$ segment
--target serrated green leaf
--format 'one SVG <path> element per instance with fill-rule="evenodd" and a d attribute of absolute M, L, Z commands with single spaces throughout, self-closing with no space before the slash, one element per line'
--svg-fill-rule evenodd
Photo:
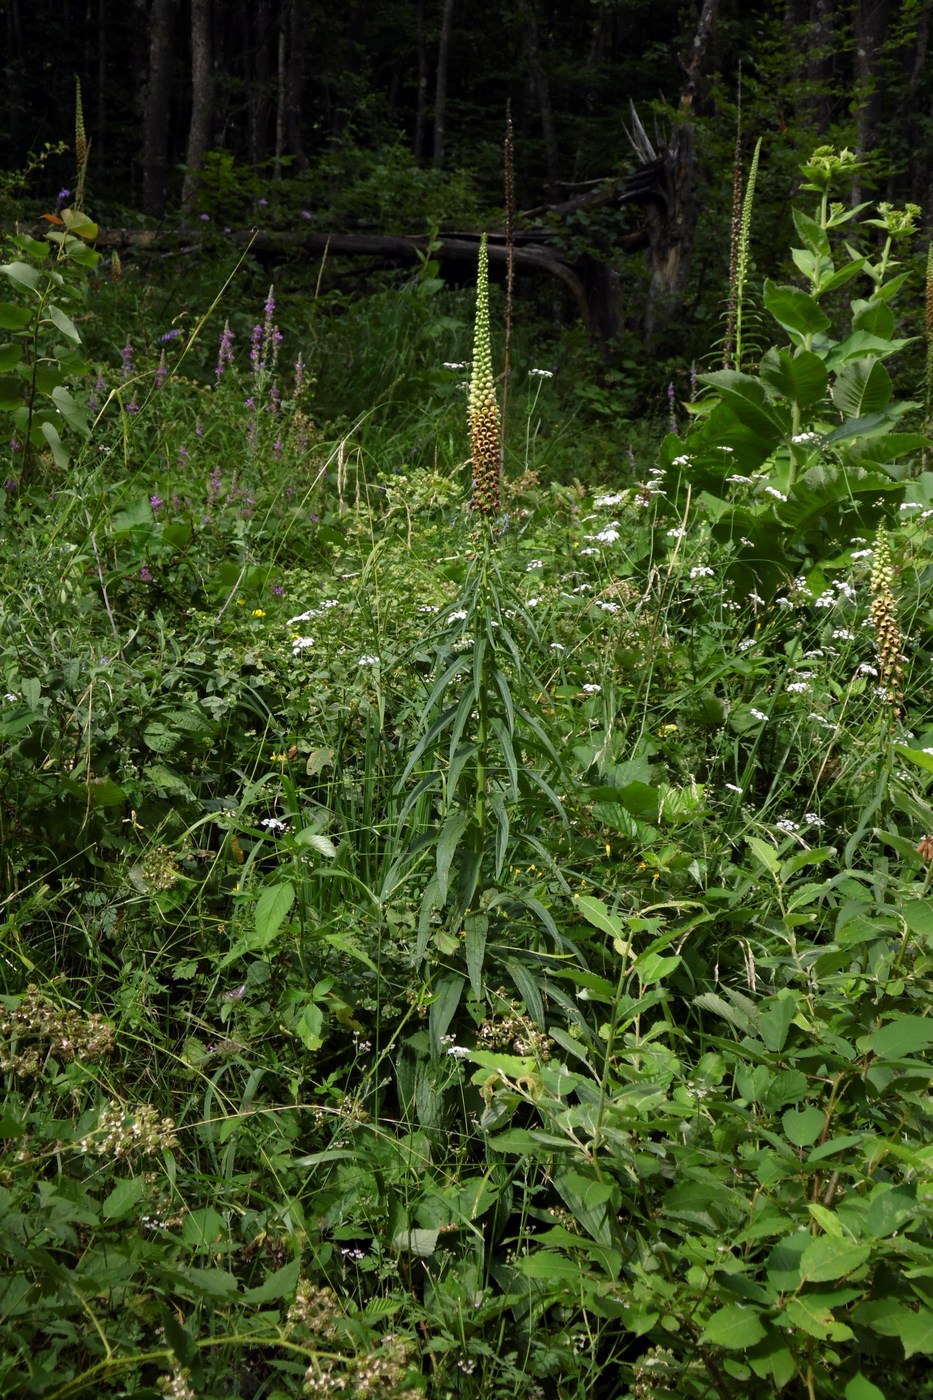
<path fill-rule="evenodd" d="M 271 943 L 295 901 L 295 888 L 291 881 L 282 881 L 264 889 L 257 902 L 255 911 L 254 922 L 255 935 L 251 942 L 252 948 L 265 948 Z"/>
<path fill-rule="evenodd" d="M 900 1013 L 872 1034 L 861 1038 L 858 1043 L 860 1049 L 873 1051 L 878 1057 L 896 1059 L 912 1055 L 929 1047 L 933 1042 L 933 1018 L 912 1014 Z"/>
<path fill-rule="evenodd" d="M 699 1342 L 734 1350 L 746 1350 L 765 1338 L 766 1332 L 758 1312 L 753 1306 L 736 1303 L 720 1307 L 708 1320 Z"/>
<path fill-rule="evenodd" d="M 296 1291 L 301 1272 L 301 1259 L 296 1258 L 276 1270 L 268 1272 L 263 1282 L 244 1293 L 244 1301 L 254 1304 L 261 1304 L 293 1297 Z"/>
<path fill-rule="evenodd" d="M 805 1294 L 788 1299 L 785 1308 L 785 1316 L 788 1321 L 808 1335 L 821 1340 L 843 1341 L 853 1338 L 852 1330 L 846 1325 L 836 1321 L 831 1309 Z"/>
<path fill-rule="evenodd" d="M 914 1355 L 919 1353 L 928 1354 L 933 1353 L 933 1310 L 921 1304 L 917 1312 L 909 1314 L 904 1320 L 899 1336 L 904 1348 L 905 1358 L 909 1359 Z"/>
<path fill-rule="evenodd" d="M 141 1176 L 120 1179 L 106 1197 L 101 1206 L 101 1215 L 103 1219 L 114 1221 L 125 1218 L 140 1201 L 143 1194 L 144 1182 Z"/>
<path fill-rule="evenodd" d="M 871 1255 L 871 1246 L 828 1236 L 822 1236 L 812 1241 L 801 1257 L 801 1279 L 805 1282 L 824 1282 L 833 1281 L 861 1268 Z"/>

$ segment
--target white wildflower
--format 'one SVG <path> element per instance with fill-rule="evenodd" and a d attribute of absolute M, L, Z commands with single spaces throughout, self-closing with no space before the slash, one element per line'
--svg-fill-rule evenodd
<path fill-rule="evenodd" d="M 602 688 L 600 684 L 588 683 L 582 686 L 582 688 L 585 693 L 594 694 L 601 693 Z"/>

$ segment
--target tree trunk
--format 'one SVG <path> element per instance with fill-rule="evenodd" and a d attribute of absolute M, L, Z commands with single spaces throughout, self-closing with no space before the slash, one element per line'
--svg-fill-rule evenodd
<path fill-rule="evenodd" d="M 863 159 L 876 147 L 882 110 L 883 91 L 881 74 L 889 23 L 889 0 L 857 0 L 854 18 L 855 54 L 854 67 L 854 91 L 856 107 L 856 153 Z M 858 172 L 853 185 L 853 202 L 860 202 L 862 198 L 862 182 Z"/>
<path fill-rule="evenodd" d="M 421 162 L 424 156 L 424 151 L 427 115 L 428 70 L 427 47 L 425 28 L 425 0 L 418 0 L 417 27 L 417 62 L 418 80 L 413 147 L 413 154 L 416 161 Z"/>
<path fill-rule="evenodd" d="M 153 0 L 150 16 L 149 68 L 144 107 L 143 164 L 143 210 L 148 216 L 161 219 L 165 214 L 169 119 L 172 72 L 172 35 L 175 0 Z"/>
<path fill-rule="evenodd" d="M 303 147 L 301 127 L 301 109 L 304 80 L 305 51 L 302 0 L 288 0 L 288 50 L 286 64 L 286 76 L 285 131 L 289 152 L 294 158 L 296 169 L 301 172 L 308 171 L 310 163 Z"/>
<path fill-rule="evenodd" d="M 439 169 L 444 165 L 445 146 L 447 83 L 454 0 L 443 0 L 443 6 L 439 41 L 435 91 L 434 124 L 433 167 Z"/>
<path fill-rule="evenodd" d="M 520 0 L 520 18 L 525 28 L 524 41 L 524 54 L 537 102 L 545 151 L 545 164 L 550 197 L 556 191 L 560 178 L 558 145 L 555 130 L 547 73 L 541 54 L 540 33 L 534 0 Z"/>
<path fill-rule="evenodd" d="M 201 167 L 210 144 L 213 115 L 213 88 L 211 34 L 211 0 L 191 0 L 191 30 L 192 76 L 191 83 L 192 105 L 185 161 L 186 169 L 183 188 L 182 202 L 185 209 L 190 209 L 197 197 Z"/>
<path fill-rule="evenodd" d="M 651 275 L 643 322 L 646 341 L 652 346 L 667 329 L 678 310 L 689 272 L 689 256 L 697 217 L 695 181 L 695 145 L 692 115 L 695 102 L 705 86 L 705 63 L 712 33 L 717 16 L 718 0 L 704 0 L 689 59 L 684 63 L 687 81 L 682 93 L 670 140 L 662 157 L 664 183 L 667 196 L 665 208 L 656 203 L 647 206 Z M 645 154 L 653 154 L 649 143 Z"/>

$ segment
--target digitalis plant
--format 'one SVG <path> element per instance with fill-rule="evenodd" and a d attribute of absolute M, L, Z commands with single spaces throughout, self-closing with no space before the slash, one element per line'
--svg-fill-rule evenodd
<path fill-rule="evenodd" d="M 472 460 L 472 491 L 474 507 L 486 518 L 497 516 L 501 509 L 501 453 L 500 416 L 493 375 L 490 333 L 487 237 L 484 233 L 481 239 L 479 253 L 473 362 L 469 391 L 469 420 Z"/>

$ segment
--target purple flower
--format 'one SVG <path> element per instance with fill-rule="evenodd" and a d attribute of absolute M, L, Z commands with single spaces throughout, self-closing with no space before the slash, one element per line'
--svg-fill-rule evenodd
<path fill-rule="evenodd" d="M 676 414 L 676 396 L 673 382 L 669 382 L 667 389 L 667 394 L 669 410 L 670 426 L 671 432 L 676 435 L 679 435 L 679 431 Z"/>
<path fill-rule="evenodd" d="M 219 380 L 222 376 L 227 365 L 233 365 L 233 332 L 227 319 L 220 340 L 218 355 L 215 371 L 215 376 Z"/>
<path fill-rule="evenodd" d="M 268 206 L 268 200 L 264 198 L 260 198 L 258 202 L 259 206 Z"/>
<path fill-rule="evenodd" d="M 152 581 L 152 575 L 148 567 L 143 566 L 139 569 L 138 576 L 140 581 L 148 583 Z"/>
<path fill-rule="evenodd" d="M 57 200 L 57 204 L 59 207 L 63 205 L 65 201 L 70 197 L 71 191 L 67 188 L 62 188 L 58 193 Z"/>
<path fill-rule="evenodd" d="M 158 494 L 154 494 L 149 497 L 151 507 L 154 514 L 157 515 L 164 505 L 163 499 Z"/>
<path fill-rule="evenodd" d="M 195 426 L 195 433 L 198 438 L 203 438 L 204 434 L 204 428 L 200 420 L 201 419 L 196 419 Z"/>
<path fill-rule="evenodd" d="M 189 457 L 189 452 L 186 446 L 182 445 L 179 449 L 179 464 L 183 464 Z"/>
<path fill-rule="evenodd" d="M 280 585 L 276 585 L 272 587 L 272 591 L 273 595 L 278 596 L 282 596 L 284 593 L 284 587 Z"/>
<path fill-rule="evenodd" d="M 273 445 L 273 450 L 276 458 L 280 458 L 283 451 L 283 443 L 280 441 L 276 441 Z"/>
<path fill-rule="evenodd" d="M 182 336 L 184 332 L 181 328 L 174 328 L 159 337 L 161 343 L 166 343 L 174 340 Z"/>
<path fill-rule="evenodd" d="M 301 217 L 306 220 L 310 220 L 313 216 L 311 211 L 305 210 L 301 210 Z"/>
<path fill-rule="evenodd" d="M 139 404 L 132 399 L 126 406 L 126 410 L 128 414 L 133 415 L 137 414 L 139 411 Z"/>
<path fill-rule="evenodd" d="M 257 323 L 254 327 L 251 336 L 250 360 L 253 374 L 258 374 L 264 367 L 264 361 L 262 357 L 263 326 Z"/>
<path fill-rule="evenodd" d="M 7 478 L 2 486 L 4 490 L 11 493 L 17 491 L 17 482 L 12 478 Z"/>
<path fill-rule="evenodd" d="M 127 342 L 121 350 L 121 358 L 122 362 L 121 377 L 125 380 L 135 373 L 136 368 L 133 360 L 134 348 L 130 340 L 127 340 Z"/>
<path fill-rule="evenodd" d="M 211 216 L 207 213 L 202 212 L 199 216 L 199 220 L 205 222 L 210 221 Z"/>
<path fill-rule="evenodd" d="M 215 465 L 212 469 L 209 477 L 207 501 L 210 504 L 214 502 L 219 498 L 222 488 L 221 470 L 219 465 Z"/>
<path fill-rule="evenodd" d="M 161 389 L 168 375 L 165 352 L 163 348 L 160 356 L 160 360 L 155 375 L 155 386 L 157 390 Z"/>
<path fill-rule="evenodd" d="M 304 388 L 305 382 L 305 366 L 300 352 L 294 364 L 294 395 L 296 399 L 300 398 Z"/>

